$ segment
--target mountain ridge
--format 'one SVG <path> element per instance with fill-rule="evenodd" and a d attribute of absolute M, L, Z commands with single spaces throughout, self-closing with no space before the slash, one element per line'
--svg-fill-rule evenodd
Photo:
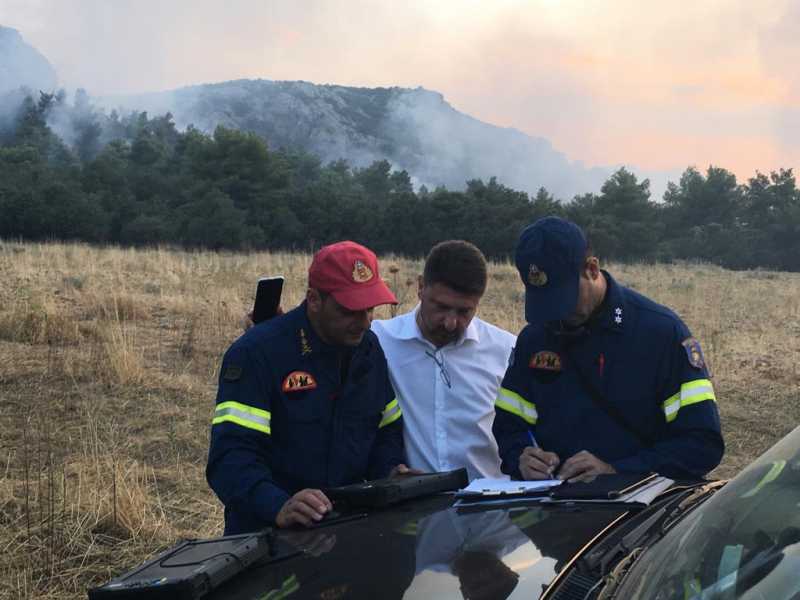
<path fill-rule="evenodd" d="M 396 168 L 408 170 L 416 184 L 431 187 L 443 185 L 451 189 L 462 189 L 468 179 L 497 177 L 503 185 L 533 193 L 541 186 L 564 200 L 583 192 L 597 191 L 612 172 L 612 168 L 588 168 L 570 161 L 544 138 L 531 136 L 516 129 L 494 126 L 454 109 L 441 93 L 423 88 L 382 87 L 376 88 L 311 83 L 306 81 L 276 81 L 265 79 L 240 79 L 223 82 L 193 85 L 169 91 L 103 98 L 100 102 L 109 107 L 158 113 L 171 112 L 178 127 L 193 125 L 204 131 L 212 131 L 218 125 L 255 132 L 274 148 L 299 148 L 318 155 L 325 163 L 343 158 L 359 168 L 385 158 Z"/>
<path fill-rule="evenodd" d="M 58 78 L 55 70 L 46 57 L 33 46 L 26 42 L 18 30 L 0 25 L 0 94 L 6 93 L 22 87 L 51 91 L 58 85 Z"/>
<path fill-rule="evenodd" d="M 214 83 L 203 83 L 171 90 L 97 98 L 103 107 L 162 114 L 171 112 L 178 127 L 193 126 L 210 133 L 219 125 L 252 132 L 261 137 L 273 148 L 299 149 L 316 155 L 325 163 L 343 159 L 355 167 L 364 167 L 378 160 L 388 160 L 395 169 L 406 169 L 416 187 L 464 189 L 468 180 L 497 178 L 504 186 L 534 194 L 543 187 L 560 200 L 568 200 L 577 195 L 598 191 L 618 166 L 585 167 L 581 161 L 571 161 L 544 137 L 530 135 L 512 127 L 498 127 L 455 109 L 440 92 L 424 88 L 382 87 L 375 88 L 314 83 L 300 80 L 239 79 Z M 0 95 L 20 89 L 54 91 L 58 83 L 57 73 L 44 55 L 27 43 L 16 29 L 0 26 Z M 650 175 L 652 196 L 659 199 L 669 178 L 680 174 L 661 172 L 648 174 L 634 167 L 630 168 L 642 178 Z M 10 116 L 1 114 L 4 123 Z"/>

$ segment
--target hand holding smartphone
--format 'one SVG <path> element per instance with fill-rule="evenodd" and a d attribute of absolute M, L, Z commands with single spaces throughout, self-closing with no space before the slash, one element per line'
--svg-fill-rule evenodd
<path fill-rule="evenodd" d="M 284 280 L 284 276 L 275 276 L 271 277 L 260 278 L 258 282 L 256 295 L 253 312 L 253 322 L 256 324 L 274 317 L 277 313 L 280 301 Z"/>

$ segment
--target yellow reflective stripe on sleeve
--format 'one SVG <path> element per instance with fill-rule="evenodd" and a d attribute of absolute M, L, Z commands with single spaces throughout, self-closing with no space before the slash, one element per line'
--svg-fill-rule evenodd
<path fill-rule="evenodd" d="M 265 410 L 255 408 L 247 405 L 232 401 L 228 401 L 220 403 L 216 407 L 212 425 L 226 422 L 230 422 L 246 428 L 262 432 L 262 433 L 271 434 L 270 420 L 271 420 L 271 413 Z"/>
<path fill-rule="evenodd" d="M 680 408 L 706 400 L 716 400 L 711 381 L 707 379 L 700 379 L 684 383 L 681 387 L 680 391 L 666 400 L 663 404 L 663 408 L 667 422 L 671 422 L 676 418 Z"/>
<path fill-rule="evenodd" d="M 705 400 L 716 400 L 711 381 L 707 379 L 701 379 L 686 383 L 681 386 L 681 406 L 687 406 Z"/>
<path fill-rule="evenodd" d="M 495 402 L 495 406 L 520 417 L 529 424 L 535 424 L 538 418 L 538 414 L 535 407 L 535 404 L 526 400 L 521 395 L 502 387 L 499 390 L 499 394 Z"/>
<path fill-rule="evenodd" d="M 378 427 L 381 428 L 392 423 L 401 417 L 402 413 L 397 398 L 388 403 L 383 411 L 381 420 Z"/>

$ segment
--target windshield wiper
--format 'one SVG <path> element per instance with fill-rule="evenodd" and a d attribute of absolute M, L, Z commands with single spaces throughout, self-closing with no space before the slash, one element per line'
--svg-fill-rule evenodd
<path fill-rule="evenodd" d="M 666 533 L 667 530 L 689 510 L 696 508 L 702 502 L 706 500 L 728 482 L 726 481 L 712 481 L 694 489 L 680 501 L 679 501 L 668 517 L 662 524 L 661 533 Z"/>
<path fill-rule="evenodd" d="M 661 507 L 619 540 L 616 544 L 607 550 L 590 553 L 582 560 L 583 565 L 591 572 L 595 572 L 602 576 L 608 573 L 611 565 L 619 555 L 625 556 L 629 554 L 638 546 L 640 541 L 652 530 L 655 525 L 663 521 L 667 513 L 666 507 Z"/>
<path fill-rule="evenodd" d="M 701 486 L 685 491 L 678 496 L 667 501 L 661 506 L 656 509 L 609 548 L 603 551 L 604 546 L 594 552 L 588 553 L 581 562 L 586 569 L 602 577 L 609 573 L 614 564 L 621 558 L 629 555 L 638 548 L 651 544 L 662 537 L 673 523 L 688 510 L 697 506 L 700 501 L 706 499 L 726 482 L 711 482 Z"/>

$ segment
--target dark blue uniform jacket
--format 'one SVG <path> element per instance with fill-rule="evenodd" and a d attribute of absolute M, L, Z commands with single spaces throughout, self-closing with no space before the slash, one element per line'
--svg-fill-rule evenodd
<path fill-rule="evenodd" d="M 325 345 L 310 326 L 304 303 L 288 313 L 254 327 L 237 340 L 225 354 L 220 374 L 206 476 L 210 485 L 225 506 L 225 535 L 256 530 L 272 524 L 281 507 L 291 495 L 302 489 L 341 485 L 387 476 L 392 467 L 404 461 L 401 413 L 390 384 L 385 357 L 375 335 L 368 330 L 359 346 L 354 349 L 348 366 L 342 349 Z"/>
<path fill-rule="evenodd" d="M 599 313 L 577 331 L 566 332 L 555 324 L 526 326 L 519 336 L 497 400 L 493 431 L 499 446 L 503 472 L 519 478 L 519 456 L 524 447 L 531 445 L 531 433 L 540 447 L 556 453 L 562 461 L 585 449 L 614 467 L 619 472 L 657 472 L 672 478 L 700 478 L 720 463 L 724 448 L 714 393 L 699 343 L 691 337 L 689 330 L 672 311 L 617 283 L 604 271 L 608 284 L 607 294 Z M 577 376 L 576 366 L 645 439 L 638 439 L 593 402 L 590 393 Z"/>

